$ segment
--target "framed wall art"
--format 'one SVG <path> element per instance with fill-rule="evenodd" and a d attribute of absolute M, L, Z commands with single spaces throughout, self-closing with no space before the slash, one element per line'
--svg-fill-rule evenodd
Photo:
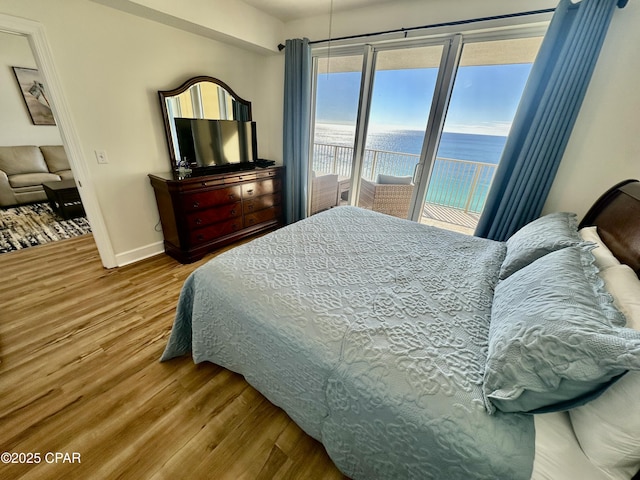
<path fill-rule="evenodd" d="M 34 125 L 56 125 L 55 120 L 51 108 L 45 86 L 39 71 L 37 69 L 17 67 L 12 67 L 26 106 L 30 116 L 31 120 Z"/>

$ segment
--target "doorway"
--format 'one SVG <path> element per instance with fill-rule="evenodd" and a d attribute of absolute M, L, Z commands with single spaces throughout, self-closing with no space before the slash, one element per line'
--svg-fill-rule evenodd
<path fill-rule="evenodd" d="M 23 36 L 28 42 L 31 48 L 36 65 L 41 74 L 49 93 L 48 97 L 59 129 L 61 139 L 74 177 L 76 181 L 82 202 L 89 221 L 102 263 L 105 268 L 112 268 L 117 266 L 115 255 L 111 246 L 92 182 L 84 162 L 84 157 L 78 136 L 67 106 L 43 26 L 37 22 L 0 13 L 0 32 L 8 34 Z"/>
<path fill-rule="evenodd" d="M 6 253 L 81 235 L 90 232 L 90 226 L 80 206 L 72 217 L 63 218 L 55 212 L 47 201 L 43 184 L 49 181 L 57 183 L 69 183 L 71 173 L 62 144 L 60 132 L 48 104 L 46 86 L 39 75 L 31 48 L 26 36 L 0 32 L 0 83 L 6 87 L 0 91 L 0 168 L 7 176 L 0 174 L 0 253 Z M 37 96 L 31 93 L 35 85 L 43 88 L 42 94 Z M 71 202 L 64 202 L 62 206 L 71 205 Z M 36 89 L 34 93 L 39 94 L 41 89 Z"/>

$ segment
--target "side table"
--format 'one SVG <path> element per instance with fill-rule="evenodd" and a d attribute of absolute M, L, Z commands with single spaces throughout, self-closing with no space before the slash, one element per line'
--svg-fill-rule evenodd
<path fill-rule="evenodd" d="M 75 180 L 66 180 L 51 182 L 47 182 L 43 183 L 43 187 L 53 211 L 61 216 L 65 220 L 76 217 L 81 216 L 85 214 Z"/>

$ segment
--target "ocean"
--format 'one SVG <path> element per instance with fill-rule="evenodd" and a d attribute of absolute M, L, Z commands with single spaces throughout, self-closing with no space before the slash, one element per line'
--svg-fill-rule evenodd
<path fill-rule="evenodd" d="M 501 136 L 444 132 L 441 137 L 436 162 L 433 169 L 426 197 L 426 201 L 440 205 L 466 209 L 477 213 L 481 212 L 495 169 L 499 161 L 506 142 L 506 136 Z M 363 177 L 374 179 L 380 174 L 403 176 L 413 175 L 422 147 L 424 131 L 406 129 L 370 130 L 367 140 Z M 314 170 L 337 173 L 342 176 L 350 176 L 352 151 L 355 132 L 355 127 L 347 125 L 317 124 L 315 133 Z M 339 146 L 333 149 L 318 146 L 317 144 Z M 478 165 L 478 163 L 491 164 L 491 166 Z"/>
<path fill-rule="evenodd" d="M 437 157 L 497 164 L 499 160 L 506 141 L 506 136 L 501 136 L 444 132 L 441 139 Z M 369 132 L 366 149 L 420 155 L 425 131 L 405 129 L 389 129 L 387 130 L 374 130 Z M 315 143 L 353 147 L 355 132 L 355 127 L 350 125 L 316 124 Z"/>

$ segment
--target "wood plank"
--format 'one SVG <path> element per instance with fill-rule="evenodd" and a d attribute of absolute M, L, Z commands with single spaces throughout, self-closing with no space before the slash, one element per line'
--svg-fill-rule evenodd
<path fill-rule="evenodd" d="M 190 265 L 182 265 L 164 254 L 122 268 L 103 270 L 92 236 L 88 235 L 0 255 L 0 399 L 0 450 L 18 452 L 79 452 L 81 463 L 0 464 L 0 478 L 27 480 L 67 479 L 232 478 L 259 479 L 282 478 L 344 478 L 332 463 L 321 444 L 302 432 L 282 410 L 271 404 L 239 375 L 207 362 L 196 366 L 188 356 L 160 364 L 159 359 L 170 333 L 180 288 L 190 272 L 216 254 Z"/>

